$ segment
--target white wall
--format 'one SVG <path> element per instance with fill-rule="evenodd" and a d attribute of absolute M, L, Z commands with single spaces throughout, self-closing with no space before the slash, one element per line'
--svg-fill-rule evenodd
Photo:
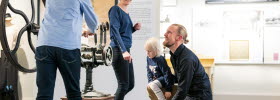
<path fill-rule="evenodd" d="M 228 41 L 224 40 L 225 29 L 224 28 L 224 23 L 219 23 L 224 21 L 221 16 L 223 16 L 222 13 L 217 13 L 223 11 L 243 11 L 250 10 L 255 11 L 253 10 L 260 11 L 268 11 L 279 7 L 280 3 L 279 2 L 261 3 L 254 3 L 232 4 L 205 4 L 205 0 L 177 0 L 177 6 L 165 7 L 161 6 L 161 20 L 163 20 L 167 14 L 170 19 L 170 23 L 161 23 L 161 30 L 160 28 L 161 38 L 169 25 L 173 23 L 177 23 L 181 24 L 185 26 L 189 34 L 188 38 L 190 41 L 187 46 L 194 49 L 197 53 L 209 56 L 213 56 L 221 62 L 226 62 L 229 58 Z M 279 31 L 271 30 L 269 26 L 269 28 L 261 28 L 259 33 L 261 38 L 255 38 L 250 44 L 250 61 L 247 62 L 254 62 L 263 63 L 262 59 L 264 55 L 264 63 L 277 63 L 277 61 L 271 61 L 274 52 L 279 54 L 279 50 L 280 46 L 274 45 L 272 44 L 280 42 L 274 37 L 269 34 L 275 34 Z M 217 24 L 209 27 L 204 28 L 198 28 L 198 22 L 206 22 L 209 24 Z M 262 15 L 260 23 L 263 25 L 264 19 Z M 241 38 L 245 35 L 232 34 Z M 263 50 L 262 40 L 260 40 L 264 37 L 264 48 Z M 267 32 L 275 32 L 273 33 L 265 33 Z"/>
<path fill-rule="evenodd" d="M 244 65 L 240 64 L 242 65 L 216 65 L 214 71 L 213 84 L 214 82 L 213 90 L 214 100 L 279 100 L 280 96 L 280 89 L 279 85 L 280 81 L 278 79 L 280 78 L 280 74 L 278 73 L 280 69 L 279 65 Z"/>
<path fill-rule="evenodd" d="M 175 6 L 164 7 L 162 4 L 160 9 L 161 11 L 161 17 L 160 15 L 161 20 L 167 17 L 166 16 L 167 14 L 170 20 L 170 23 L 162 23 L 161 26 L 160 33 L 162 38 L 163 35 L 166 31 L 167 27 L 171 24 L 175 23 L 184 25 L 186 27 L 188 34 L 188 38 L 190 41 L 187 45 L 188 47 L 192 47 L 193 43 L 192 39 L 193 35 L 192 36 L 193 31 L 193 27 L 192 23 L 193 19 L 193 10 L 194 8 L 204 6 L 204 0 L 177 0 L 177 5 Z M 163 0 L 160 1 L 163 2 Z"/>

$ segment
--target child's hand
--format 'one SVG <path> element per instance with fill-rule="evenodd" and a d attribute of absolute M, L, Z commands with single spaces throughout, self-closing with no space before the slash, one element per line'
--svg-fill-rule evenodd
<path fill-rule="evenodd" d="M 154 80 L 158 79 L 154 76 L 153 79 Z"/>
<path fill-rule="evenodd" d="M 165 94 L 164 94 L 166 99 L 168 99 L 166 100 L 170 99 L 171 95 L 171 92 L 165 92 Z"/>

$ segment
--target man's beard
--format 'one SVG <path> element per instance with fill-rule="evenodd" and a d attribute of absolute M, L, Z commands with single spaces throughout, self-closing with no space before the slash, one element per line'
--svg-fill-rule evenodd
<path fill-rule="evenodd" d="M 163 45 L 169 48 L 175 44 L 176 43 L 171 44 L 167 41 L 165 40 L 163 43 Z"/>

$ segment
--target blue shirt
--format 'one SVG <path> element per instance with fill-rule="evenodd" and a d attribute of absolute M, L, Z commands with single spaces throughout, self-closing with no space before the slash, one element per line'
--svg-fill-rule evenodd
<path fill-rule="evenodd" d="M 46 0 L 46 7 L 44 16 L 38 38 L 37 47 L 46 45 L 47 46 L 51 46 L 58 47 L 70 50 L 76 49 L 81 47 L 82 23 L 83 21 L 83 14 L 90 32 L 94 33 L 96 29 L 98 24 L 96 15 L 93 11 L 92 3 L 88 0 Z"/>
<path fill-rule="evenodd" d="M 136 31 L 135 30 L 132 23 L 131 19 L 128 13 L 124 12 L 119 6 L 113 6 L 109 11 L 110 29 L 110 37 L 111 41 L 110 45 L 113 47 L 119 47 L 122 53 L 126 52 L 127 50 L 127 49 L 131 48 L 132 44 L 132 33 Z"/>
<path fill-rule="evenodd" d="M 172 87 L 174 84 L 174 77 L 171 72 L 164 57 L 162 56 L 158 56 L 160 57 L 155 57 L 151 59 L 152 58 L 147 57 L 147 73 L 148 81 L 149 83 L 155 80 L 155 79 L 159 81 L 166 90 L 170 92 L 172 91 Z"/>

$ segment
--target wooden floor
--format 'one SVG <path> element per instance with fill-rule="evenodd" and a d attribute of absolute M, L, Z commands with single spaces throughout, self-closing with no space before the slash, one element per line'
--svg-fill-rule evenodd
<path fill-rule="evenodd" d="M 110 96 L 108 97 L 100 97 L 86 98 L 81 99 L 83 100 L 114 100 L 114 96 Z M 62 98 L 60 99 L 62 100 L 69 100 L 65 97 L 64 97 Z"/>

